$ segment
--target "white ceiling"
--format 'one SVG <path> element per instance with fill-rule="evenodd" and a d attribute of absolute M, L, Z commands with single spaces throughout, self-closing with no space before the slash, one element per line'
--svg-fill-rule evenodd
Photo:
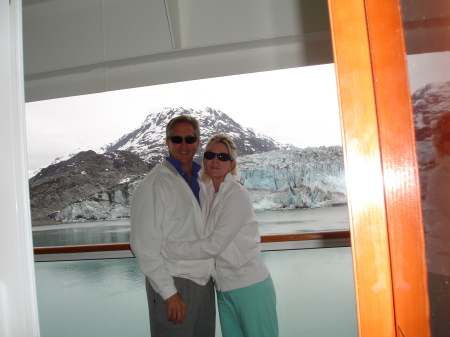
<path fill-rule="evenodd" d="M 23 28 L 25 85 L 26 101 L 31 101 L 203 78 L 278 69 L 333 62 L 326 0 L 230 0 L 224 1 L 208 0 L 23 0 Z"/>
<path fill-rule="evenodd" d="M 312 65 L 333 62 L 332 47 L 327 5 L 327 0 L 48 0 L 23 0 L 23 31 L 25 86 L 26 102 L 166 83 Z M 402 10 L 408 54 L 450 50 L 450 17 L 448 0 L 437 0 L 418 6 L 415 0 L 401 0 Z M 444 38 L 437 40 L 432 37 L 437 35 Z"/>

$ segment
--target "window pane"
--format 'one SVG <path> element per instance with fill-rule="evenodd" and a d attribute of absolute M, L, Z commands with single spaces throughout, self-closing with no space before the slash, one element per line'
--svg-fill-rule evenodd
<path fill-rule="evenodd" d="M 348 230 L 347 203 L 334 64 L 304 67 L 139 88 L 30 103 L 26 103 L 31 205 L 35 246 L 52 246 L 129 242 L 129 206 L 131 197 L 141 178 L 168 154 L 165 143 L 165 127 L 169 119 L 182 113 L 194 116 L 199 120 L 201 129 L 201 145 L 195 160 L 199 162 L 203 147 L 209 137 L 218 132 L 228 133 L 237 145 L 240 182 L 250 191 L 254 209 L 258 214 L 262 235 L 322 231 Z"/>
<path fill-rule="evenodd" d="M 401 7 L 407 53 L 408 72 L 415 123 L 416 143 L 422 198 L 422 209 L 425 232 L 426 256 L 428 275 L 428 292 L 430 303 L 430 324 L 432 336 L 450 336 L 450 322 L 447 317 L 450 307 L 450 220 L 449 205 L 450 177 L 449 173 L 450 159 L 448 136 L 450 132 L 450 23 L 450 6 L 448 1 L 402 0 Z"/>

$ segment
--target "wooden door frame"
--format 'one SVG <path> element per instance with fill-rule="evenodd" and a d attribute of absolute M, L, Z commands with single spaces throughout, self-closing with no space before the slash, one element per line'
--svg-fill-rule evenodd
<path fill-rule="evenodd" d="M 403 31 L 399 0 L 329 0 L 329 4 L 341 118 L 350 218 L 359 336 L 365 337 L 418 336 L 430 336 L 428 319 L 429 315 L 426 274 L 425 253 L 417 159 L 415 149 L 413 114 L 408 79 Z"/>

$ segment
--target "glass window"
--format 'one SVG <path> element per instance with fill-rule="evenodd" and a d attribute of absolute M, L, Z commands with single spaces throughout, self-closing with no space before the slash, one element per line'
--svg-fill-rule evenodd
<path fill-rule="evenodd" d="M 448 319 L 448 313 L 450 309 L 450 215 L 449 211 L 450 171 L 450 54 L 449 33 L 450 7 L 447 1 L 420 1 L 401 0 L 401 6 L 407 52 L 408 72 L 414 113 L 417 155 L 418 159 L 422 198 L 422 209 L 425 231 L 426 257 L 428 273 L 428 292 L 430 303 L 430 324 L 432 336 L 446 336 L 450 334 L 450 323 Z"/>
<path fill-rule="evenodd" d="M 334 64 L 319 65 L 169 84 L 28 103 L 26 107 L 31 205 L 35 247 L 129 242 L 129 206 L 132 193 L 144 175 L 167 155 L 165 140 L 165 127 L 169 119 L 180 114 L 189 114 L 199 119 L 201 130 L 201 144 L 199 153 L 209 137 L 218 132 L 229 134 L 237 144 L 240 181 L 250 192 L 262 235 L 348 230 L 344 167 L 343 163 Z M 195 160 L 201 162 L 199 155 Z"/>

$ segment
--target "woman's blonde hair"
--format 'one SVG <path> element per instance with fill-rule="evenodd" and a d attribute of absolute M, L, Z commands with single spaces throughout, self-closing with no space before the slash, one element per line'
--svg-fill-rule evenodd
<path fill-rule="evenodd" d="M 235 163 L 234 167 L 230 172 L 235 179 L 239 180 L 237 165 L 237 149 L 235 144 L 231 138 L 223 133 L 219 133 L 211 137 L 208 141 L 203 152 L 207 152 L 213 144 L 219 142 L 225 144 L 228 148 L 229 154 L 231 158 Z M 211 177 L 206 173 L 202 160 L 202 167 L 200 173 L 200 180 L 204 182 L 212 182 Z"/>
<path fill-rule="evenodd" d="M 445 112 L 437 118 L 436 122 L 432 125 L 432 129 L 433 141 L 436 152 L 435 163 L 438 164 L 442 161 L 443 154 L 441 148 L 442 139 L 444 135 L 450 133 L 450 112 Z"/>

